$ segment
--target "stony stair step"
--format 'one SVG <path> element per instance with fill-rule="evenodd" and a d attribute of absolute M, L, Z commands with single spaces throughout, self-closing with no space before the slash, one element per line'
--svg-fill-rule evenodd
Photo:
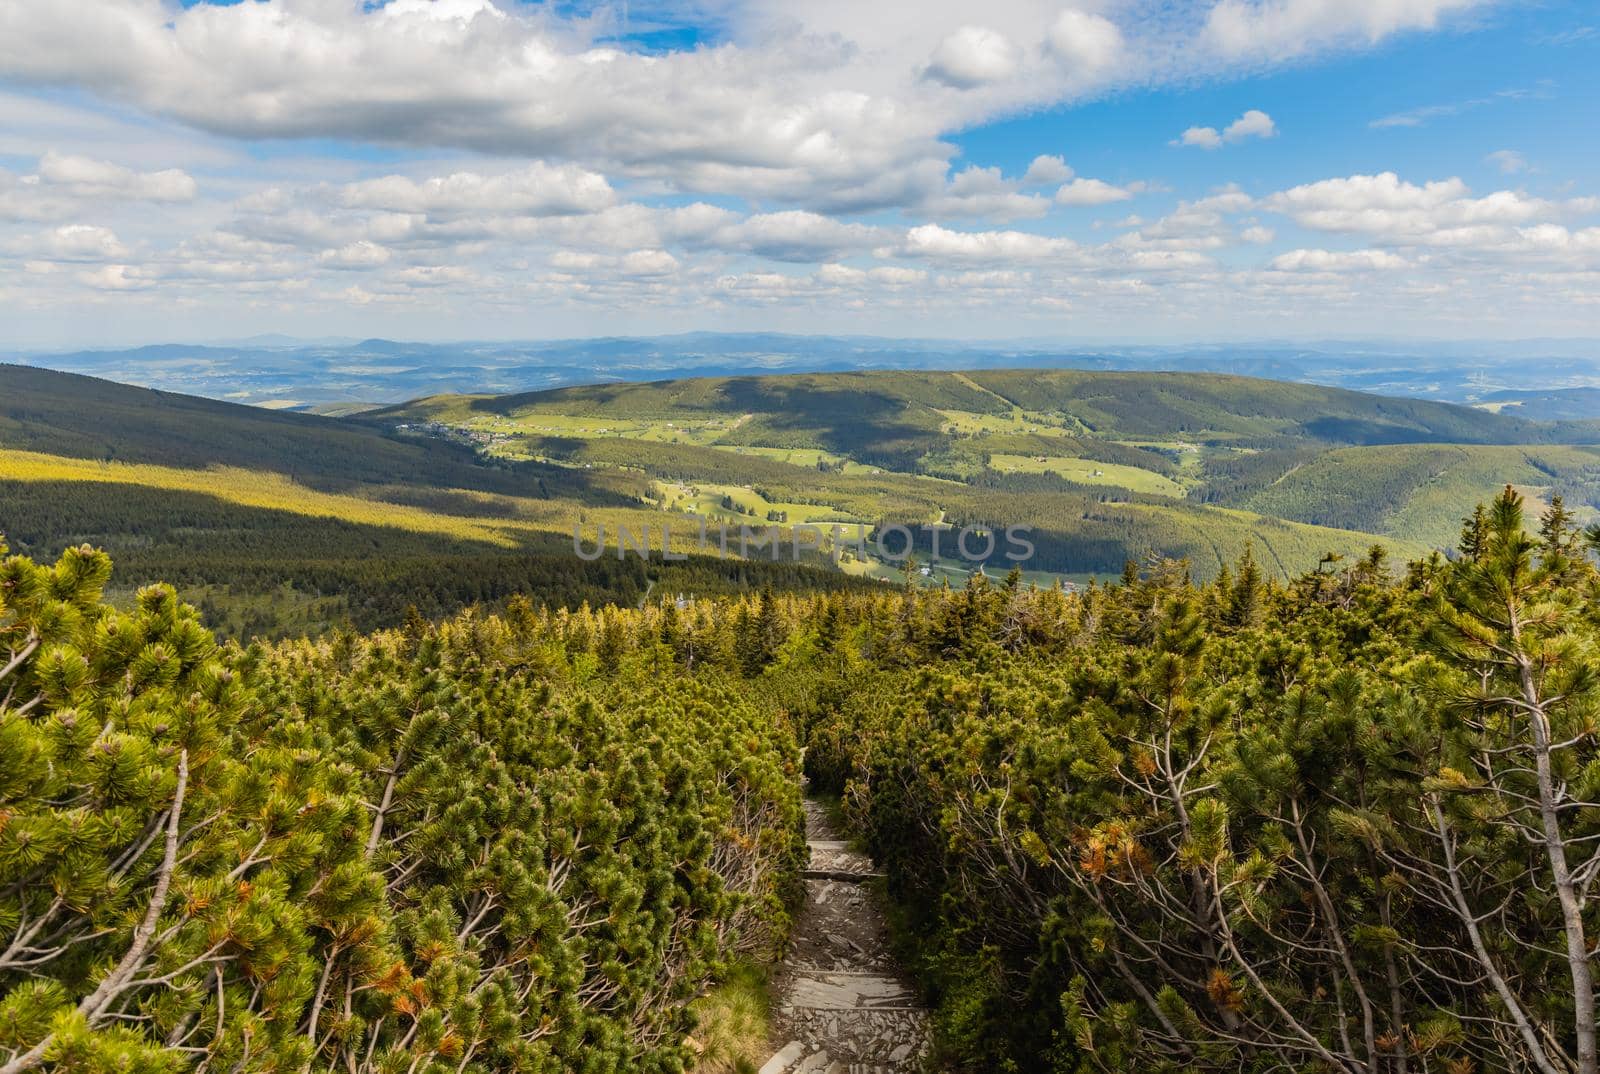
<path fill-rule="evenodd" d="M 840 870 L 832 869 L 817 869 L 807 868 L 802 871 L 802 878 L 806 880 L 823 880 L 853 883 L 861 883 L 884 878 L 885 874 L 874 871 Z"/>
<path fill-rule="evenodd" d="M 774 1026 L 779 1041 L 787 1041 L 760 1074 L 917 1074 L 929 1042 L 927 1014 L 893 958 L 878 890 L 867 882 L 884 876 L 872 859 L 836 836 L 824 807 L 809 799 L 806 806 L 810 862 L 804 871 L 806 899 L 797 919 L 792 949 L 774 977 Z"/>
<path fill-rule="evenodd" d="M 785 1074 L 806 1052 L 806 1045 L 800 1041 L 791 1041 L 780 1049 L 759 1069 L 758 1074 Z"/>

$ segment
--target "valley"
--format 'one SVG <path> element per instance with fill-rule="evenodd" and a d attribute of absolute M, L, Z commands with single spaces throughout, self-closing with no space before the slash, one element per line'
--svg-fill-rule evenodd
<path fill-rule="evenodd" d="M 1398 562 L 1450 547 L 1461 516 L 1507 481 L 1536 502 L 1559 494 L 1584 523 L 1600 501 L 1600 430 L 1585 422 L 1540 423 L 1442 404 L 1225 376 L 1043 370 L 777 375 L 579 387 L 511 396 L 436 396 L 338 418 L 246 407 L 21 367 L 0 367 L 0 523 L 14 547 L 46 558 L 83 541 L 104 544 L 121 564 L 112 589 L 129 593 L 151 578 L 172 579 L 218 616 L 223 631 L 280 633 L 344 623 L 367 629 L 394 623 L 411 603 L 432 616 L 483 601 L 493 606 L 528 586 L 554 603 L 638 598 L 652 585 L 710 594 L 759 576 L 779 584 L 839 586 L 907 581 L 906 565 L 877 540 L 896 526 L 911 532 L 912 582 L 961 584 L 973 569 L 1009 570 L 1000 548 L 971 561 L 952 548 L 958 530 L 1030 529 L 1029 581 L 1086 584 L 1153 555 L 1185 559 L 1203 580 L 1252 549 L 1265 570 L 1288 579 L 1330 557 L 1361 558 L 1377 542 Z M 797 562 L 706 555 L 692 537 L 700 525 L 775 531 L 789 548 L 797 526 L 820 527 Z M 607 557 L 580 563 L 572 553 L 574 533 L 590 538 L 603 525 L 610 534 L 670 531 L 684 562 Z M 393 580 L 424 576 L 402 601 Z"/>

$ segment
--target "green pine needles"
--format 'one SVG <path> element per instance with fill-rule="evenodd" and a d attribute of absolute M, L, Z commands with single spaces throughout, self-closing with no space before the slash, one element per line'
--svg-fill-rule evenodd
<path fill-rule="evenodd" d="M 410 632 L 223 651 L 168 587 L 147 588 L 128 613 L 98 603 L 112 565 L 102 553 L 77 548 L 49 568 L 13 556 L 0 570 L 0 1070 L 143 1071 L 678 1071 L 688 1059 L 689 1003 L 735 958 L 781 942 L 803 852 L 794 735 L 724 684 L 618 666 L 607 680 L 573 670 L 548 624 L 467 618 Z"/>

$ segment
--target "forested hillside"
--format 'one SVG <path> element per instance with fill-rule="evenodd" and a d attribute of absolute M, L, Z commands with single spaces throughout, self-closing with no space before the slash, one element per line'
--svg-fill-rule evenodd
<path fill-rule="evenodd" d="M 0 528 L 17 548 L 45 560 L 87 541 L 112 552 L 118 565 L 111 592 L 120 601 L 157 579 L 177 584 L 224 636 L 242 638 L 396 626 L 411 605 L 432 619 L 475 605 L 496 609 L 520 591 L 552 606 L 637 602 L 649 592 L 714 594 L 753 584 L 808 588 L 904 581 L 906 543 L 929 584 L 1010 569 L 1005 541 L 957 543 L 958 534 L 1028 530 L 1030 581 L 1107 579 L 1150 553 L 1189 560 L 1198 578 L 1211 578 L 1251 548 L 1264 572 L 1287 579 L 1329 556 L 1360 557 L 1379 538 L 1406 560 L 1452 543 L 1454 521 L 1507 481 L 1536 501 L 1560 494 L 1583 523 L 1600 517 L 1593 427 L 1539 424 L 1443 404 L 1226 376 L 1048 370 L 810 374 L 609 385 L 503 397 L 439 397 L 342 420 L 260 410 L 19 367 L 0 367 Z M 793 545 L 796 525 L 819 527 L 800 563 L 733 559 L 685 539 L 704 527 L 743 528 Z M 603 530 L 614 554 L 622 531 L 654 534 L 655 559 L 574 556 L 574 534 L 593 540 Z M 669 525 L 687 562 L 663 561 L 659 546 Z"/>
<path fill-rule="evenodd" d="M 719 562 L 701 555 L 682 563 L 576 559 L 572 531 L 600 518 L 641 529 L 661 522 L 649 503 L 650 487 L 637 473 L 486 458 L 462 444 L 436 438 L 386 436 L 372 427 L 133 388 L 90 378 L 0 364 L 0 532 L 16 549 L 46 560 L 85 542 L 115 553 L 114 593 L 125 602 L 141 585 L 166 580 L 207 611 L 209 624 L 231 637 L 314 635 L 341 626 L 367 630 L 399 624 L 410 606 L 432 619 L 478 604 L 501 605 L 514 594 L 529 593 L 554 606 L 578 607 L 582 602 L 634 604 L 655 586 L 670 592 L 728 592 L 758 585 L 821 587 L 860 584 L 856 579 L 788 563 Z"/>
<path fill-rule="evenodd" d="M 936 1064 L 951 1071 L 1594 1070 L 1595 819 L 1600 813 L 1594 674 L 1597 529 L 1582 536 L 1558 502 L 1530 531 L 1511 489 L 1466 520 L 1454 553 L 1399 565 L 1377 553 L 1274 582 L 1249 555 L 1201 586 L 1183 563 L 1155 558 L 1081 594 L 974 575 L 965 586 L 647 602 L 642 609 L 544 610 L 530 603 L 372 634 L 222 648 L 168 587 L 147 588 L 128 612 L 99 603 L 111 565 L 101 552 L 73 549 L 50 568 L 13 555 L 0 573 L 0 1061 L 6 1070 L 726 1071 L 741 1057 L 713 1049 L 723 988 L 780 950 L 798 891 L 801 762 L 887 871 L 899 946 L 936 1012 Z"/>

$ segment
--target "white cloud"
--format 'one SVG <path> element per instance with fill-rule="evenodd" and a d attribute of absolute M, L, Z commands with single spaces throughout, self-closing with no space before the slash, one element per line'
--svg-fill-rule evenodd
<path fill-rule="evenodd" d="M 1208 149 L 1220 148 L 1223 143 L 1221 135 L 1214 127 L 1188 127 L 1173 144 L 1180 144 L 1184 146 L 1193 146 Z"/>
<path fill-rule="evenodd" d="M 1027 186 L 1048 186 L 1062 183 L 1074 177 L 1074 170 L 1058 155 L 1039 155 L 1034 158 L 1022 178 L 1022 185 Z"/>
<path fill-rule="evenodd" d="M 1269 138 L 1276 136 L 1277 130 L 1275 123 L 1267 113 L 1252 108 L 1244 113 L 1224 130 L 1222 136 L 1225 141 L 1236 142 L 1250 137 Z"/>
<path fill-rule="evenodd" d="M 516 172 L 495 175 L 461 172 L 418 182 L 399 174 L 350 184 L 340 191 L 340 201 L 347 207 L 444 216 L 490 212 L 500 215 L 564 215 L 596 212 L 613 204 L 617 198 L 603 175 L 575 166 L 535 162 Z"/>
<path fill-rule="evenodd" d="M 618 265 L 618 271 L 623 275 L 629 277 L 656 277 L 674 275 L 680 268 L 678 260 L 665 250 L 657 250 L 635 250 L 623 256 Z"/>
<path fill-rule="evenodd" d="M 1409 262 L 1395 254 L 1382 250 L 1330 251 L 1323 249 L 1296 249 L 1277 256 L 1270 262 L 1270 267 L 1277 271 L 1345 272 L 1363 270 L 1391 270 L 1407 267 Z"/>
<path fill-rule="evenodd" d="M 42 234 L 21 237 L 7 245 L 12 253 L 29 256 L 40 260 L 73 262 L 106 261 L 128 257 L 129 251 L 112 230 L 103 226 L 83 224 L 69 224 Z"/>
<path fill-rule="evenodd" d="M 934 51 L 927 69 L 928 76 L 955 88 L 967 89 L 1008 78 L 1016 71 L 1019 59 L 1018 48 L 1003 34 L 985 27 L 964 26 L 945 37 Z"/>
<path fill-rule="evenodd" d="M 1073 9 L 1063 10 L 1051 26 L 1048 37 L 1049 46 L 1073 74 L 1092 78 L 1115 66 L 1124 57 L 1125 43 L 1121 31 L 1114 23 L 1102 16 Z"/>
<path fill-rule="evenodd" d="M 114 264 L 78 273 L 77 278 L 80 283 L 97 290 L 114 291 L 124 291 L 143 290 L 154 287 L 157 281 L 141 274 L 138 268 L 120 264 Z"/>
<path fill-rule="evenodd" d="M 940 218 L 979 218 L 996 221 L 1042 217 L 1050 210 L 1049 200 L 1035 193 L 1023 192 L 1021 188 L 1029 182 L 1026 175 L 1020 180 L 1005 178 L 999 168 L 971 166 L 954 175 L 942 191 L 924 201 L 920 207 L 923 211 Z M 1042 170 L 1054 170 L 1054 163 L 1041 165 Z"/>
<path fill-rule="evenodd" d="M 63 192 L 47 191 L 35 176 L 21 176 L 0 167 L 0 220 L 38 222 L 69 218 L 75 210 L 76 202 Z"/>
<path fill-rule="evenodd" d="M 846 223 L 819 214 L 795 210 L 753 216 L 719 228 L 704 239 L 704 244 L 715 248 L 749 253 L 775 260 L 798 262 L 814 262 L 868 249 L 883 241 L 883 234 L 879 229 L 862 224 Z"/>
<path fill-rule="evenodd" d="M 1565 193 L 1469 189 L 1459 180 L 1405 182 L 1392 174 L 1332 177 L 1256 198 L 1232 187 L 1199 197 L 1186 176 L 1180 201 L 1158 186 L 1077 176 L 1068 158 L 1117 176 L 1090 128 L 1043 142 L 1002 169 L 958 135 L 996 120 L 1119 90 L 1232 75 L 1290 55 L 1363 42 L 1416 25 L 1417 14 L 1378 18 L 1376 0 L 1273 0 L 996 0 L 980 10 L 958 0 L 929 0 L 915 12 L 851 0 L 716 0 L 714 44 L 647 55 L 617 48 L 605 15 L 501 0 L 268 0 L 182 9 L 166 0 L 0 0 L 0 81 L 0 110 L 39 108 L 1 134 L 0 254 L 6 305 L 71 325 L 76 307 L 148 311 L 144 334 L 164 335 L 185 303 L 230 332 L 247 308 L 338 332 L 367 330 L 351 306 L 371 302 L 436 334 L 517 330 L 476 315 L 513 309 L 524 332 L 648 331 L 700 325 L 742 302 L 761 310 L 746 323 L 814 330 L 822 313 L 867 330 L 1026 332 L 1023 326 L 1215 325 L 1217 309 L 1239 310 L 1240 324 L 1349 324 L 1350 310 L 1400 312 L 1393 324 L 1511 309 L 1566 331 L 1600 287 L 1600 201 Z M 1277 132 L 1264 110 L 1194 127 L 1177 141 L 1220 148 Z M 1204 27 L 1214 6 L 1290 42 L 1279 50 L 1233 47 Z M 56 100 L 90 101 L 115 100 L 101 127 L 67 120 Z M 1072 209 L 1121 203 L 1138 194 L 1140 215 Z M 1519 162 L 1500 151 L 1487 159 L 1511 175 Z M 383 145 L 380 165 L 349 145 Z M 333 140 L 291 142 L 257 153 L 263 138 Z"/>
<path fill-rule="evenodd" d="M 1210 150 L 1219 148 L 1228 143 L 1235 143 L 1251 137 L 1271 138 L 1277 135 L 1276 124 L 1269 115 L 1261 110 L 1251 109 L 1241 115 L 1220 132 L 1216 128 L 1208 126 L 1197 126 L 1188 128 L 1170 144 L 1197 147 Z"/>
<path fill-rule="evenodd" d="M 1206 17 L 1201 40 L 1227 58 L 1280 61 L 1333 45 L 1355 42 L 1373 44 L 1399 32 L 1434 28 L 1447 15 L 1487 5 L 1491 0 L 1219 0 Z"/>
<path fill-rule="evenodd" d="M 17 86 L 68 87 L 227 139 L 330 139 L 571 164 L 619 183 L 647 180 L 665 190 L 745 197 L 769 206 L 838 213 L 914 207 L 939 194 L 956 151 L 947 137 L 997 118 L 1075 101 L 1121 86 L 1161 84 L 1226 73 L 1239 63 L 1197 30 L 1202 0 L 1150 4 L 1049 0 L 996 0 L 980 13 L 958 0 L 930 0 L 912 13 L 853 0 L 723 0 L 691 9 L 722 31 L 713 45 L 648 54 L 617 47 L 613 14 L 592 5 L 534 5 L 498 0 L 364 4 L 349 0 L 276 0 L 177 7 L 159 0 L 10 0 L 0 5 L 0 79 Z M 1275 26 L 1303 8 L 1327 9 L 1312 22 L 1382 31 L 1417 21 L 1371 14 L 1385 6 L 1459 8 L 1468 0 L 1283 0 L 1262 4 L 1225 0 L 1209 17 L 1218 26 L 1242 19 Z M 1338 46 L 1349 35 L 1313 35 Z"/>
<path fill-rule="evenodd" d="M 936 224 L 926 224 L 908 229 L 898 250 L 906 256 L 951 261 L 997 261 L 1030 260 L 1061 256 L 1079 249 L 1073 240 L 1009 230 L 1001 231 L 966 232 L 950 230 Z"/>
<path fill-rule="evenodd" d="M 1065 206 L 1096 206 L 1131 199 L 1136 191 L 1129 188 L 1115 186 L 1098 179 L 1078 177 L 1060 187 L 1053 198 L 1057 204 Z"/>
<path fill-rule="evenodd" d="M 182 170 L 170 169 L 152 172 L 139 172 L 113 163 L 80 156 L 60 154 L 52 150 L 45 153 L 39 162 L 38 174 L 46 182 L 64 187 L 74 195 L 162 202 L 185 202 L 195 198 L 198 188 L 194 179 Z"/>
<path fill-rule="evenodd" d="M 1416 184 L 1404 181 L 1391 171 L 1375 175 L 1356 175 L 1301 185 L 1272 196 L 1264 203 L 1272 210 L 1286 214 L 1302 226 L 1324 231 L 1381 235 L 1392 241 L 1411 241 L 1450 244 L 1478 242 L 1493 236 L 1495 229 L 1526 222 L 1555 212 L 1555 206 L 1514 191 L 1498 191 L 1480 198 L 1471 198 L 1469 188 L 1459 178 Z"/>

